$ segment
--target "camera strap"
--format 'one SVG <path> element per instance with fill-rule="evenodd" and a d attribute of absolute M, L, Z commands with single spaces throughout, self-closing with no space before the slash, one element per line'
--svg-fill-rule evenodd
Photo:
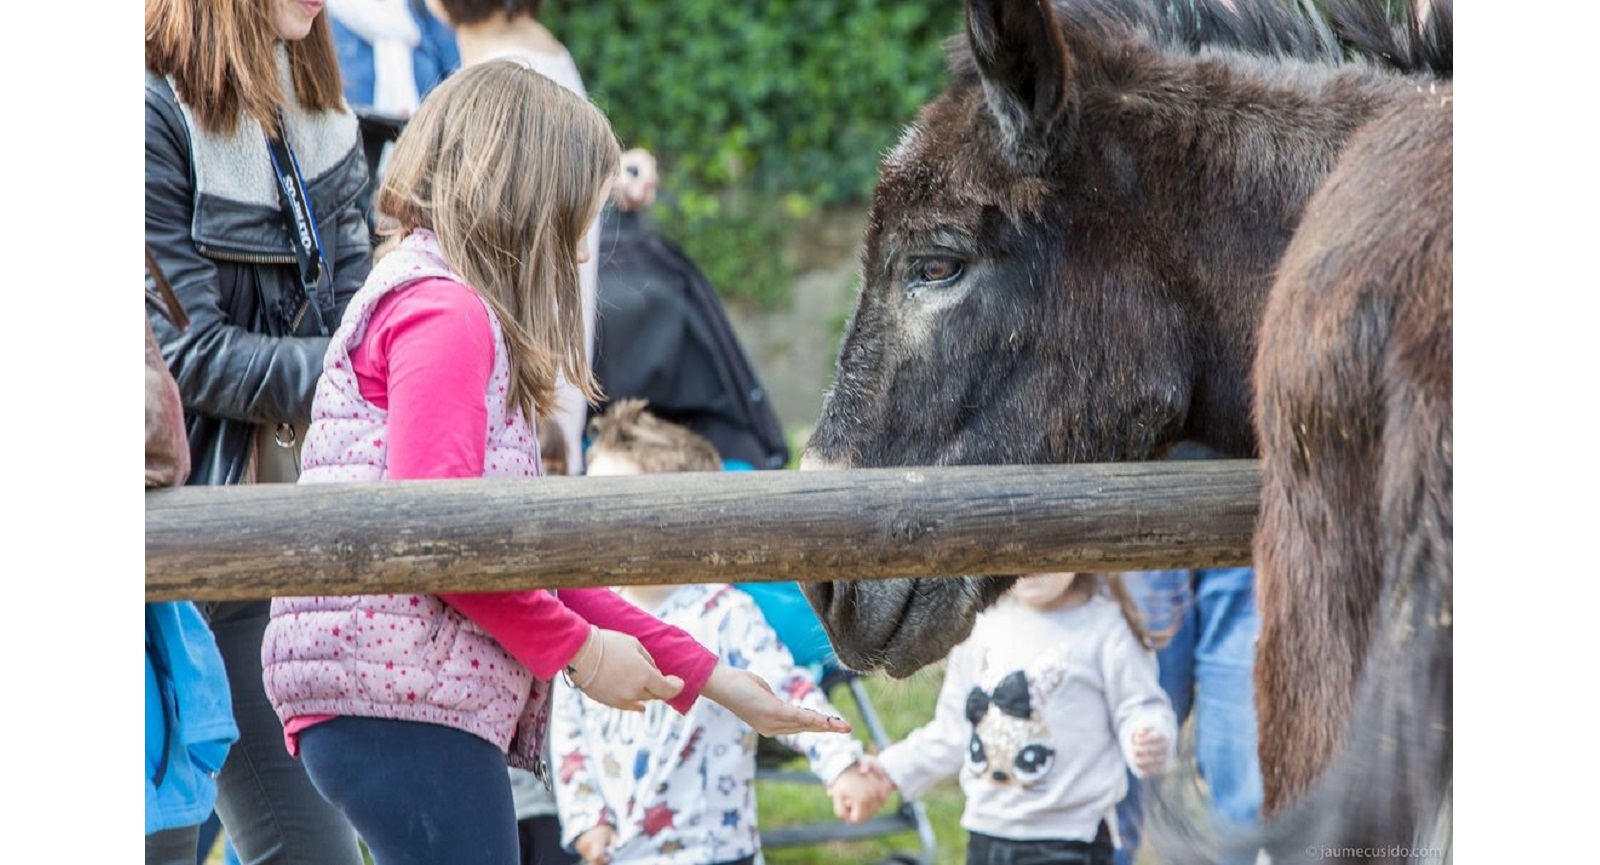
<path fill-rule="evenodd" d="M 319 288 L 331 285 L 331 277 L 316 221 L 298 162 L 292 147 L 288 142 L 280 112 L 277 138 L 266 135 L 269 156 L 276 176 L 280 202 L 287 220 L 292 243 L 297 261 L 299 278 L 319 335 L 329 335 L 319 303 Z"/>

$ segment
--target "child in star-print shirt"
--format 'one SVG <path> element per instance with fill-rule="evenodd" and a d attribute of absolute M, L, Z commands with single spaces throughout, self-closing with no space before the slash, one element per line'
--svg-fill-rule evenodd
<path fill-rule="evenodd" d="M 736 716 L 711 701 L 699 701 L 684 715 L 649 702 L 642 712 L 621 711 L 593 701 L 562 680 L 553 692 L 550 736 L 554 791 L 562 828 L 562 843 L 593 865 L 649 862 L 655 865 L 718 865 L 754 862 L 760 846 L 756 815 L 755 788 L 757 734 Z M 712 584 L 623 587 L 618 594 L 665 622 L 682 628 L 731 667 L 753 671 L 792 703 L 833 717 L 838 715 L 806 668 L 798 666 L 750 596 L 731 585 Z M 655 418 L 636 400 L 620 400 L 591 424 L 592 444 L 588 452 L 589 476 L 721 469 L 714 447 L 690 430 Z M 829 786 L 856 767 L 864 752 L 859 741 L 848 735 L 802 733 L 777 739 L 807 757 L 813 771 Z"/>
<path fill-rule="evenodd" d="M 551 733 L 553 773 L 563 841 L 591 861 L 702 864 L 751 861 L 759 848 L 754 782 L 757 734 L 736 716 L 714 703 L 702 700 L 684 716 L 651 702 L 642 713 L 620 711 L 592 701 L 562 682 L 554 695 Z M 727 584 L 623 588 L 619 593 L 666 622 L 682 627 L 733 667 L 754 670 L 794 703 L 830 715 L 838 715 L 805 668 L 797 667 L 749 595 Z M 861 758 L 863 748 L 854 737 L 808 733 L 778 738 L 806 756 L 817 776 L 830 785 Z"/>

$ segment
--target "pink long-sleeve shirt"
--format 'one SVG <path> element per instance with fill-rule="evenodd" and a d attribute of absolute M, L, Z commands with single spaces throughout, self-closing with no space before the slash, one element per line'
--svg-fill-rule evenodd
<path fill-rule="evenodd" d="M 392 480 L 482 477 L 484 470 L 488 419 L 483 397 L 494 368 L 493 329 L 484 306 L 470 288 L 450 279 L 428 278 L 395 290 L 377 302 L 363 339 L 350 355 L 362 398 L 388 413 L 387 476 Z M 535 676 L 548 681 L 572 660 L 587 639 L 591 625 L 630 634 L 639 640 L 663 672 L 683 678 L 684 689 L 667 703 L 680 713 L 688 713 L 719 659 L 681 629 L 661 622 L 608 589 L 567 589 L 441 594 L 437 596 L 485 630 Z M 294 717 L 284 727 L 291 754 L 297 751 L 298 732 L 333 715 Z"/>

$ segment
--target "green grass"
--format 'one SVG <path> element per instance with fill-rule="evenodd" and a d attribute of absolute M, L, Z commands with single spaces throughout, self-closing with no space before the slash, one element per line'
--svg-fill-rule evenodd
<path fill-rule="evenodd" d="M 891 741 L 896 741 L 931 719 L 944 668 L 938 663 L 906 680 L 893 680 L 878 674 L 864 680 L 873 706 Z M 815 846 L 765 850 L 768 865 L 844 865 L 848 863 L 876 863 L 895 853 L 920 853 L 920 842 L 914 830 L 857 842 L 832 842 Z M 837 821 L 823 786 L 763 781 L 757 783 L 758 818 L 763 829 Z M 927 792 L 922 799 L 937 842 L 936 865 L 959 865 L 965 861 L 965 834 L 958 824 L 964 800 L 953 777 Z M 837 709 L 855 727 L 857 738 L 869 741 L 864 722 L 847 689 L 839 688 L 832 694 Z M 799 757 L 784 767 L 804 771 L 807 764 Z M 899 801 L 893 797 L 879 814 L 889 814 Z"/>

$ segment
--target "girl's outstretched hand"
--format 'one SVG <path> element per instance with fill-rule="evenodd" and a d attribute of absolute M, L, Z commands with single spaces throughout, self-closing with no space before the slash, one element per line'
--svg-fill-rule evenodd
<path fill-rule="evenodd" d="M 630 635 L 597 627 L 592 629 L 590 638 L 573 658 L 568 673 L 573 684 L 587 696 L 608 706 L 629 711 L 644 711 L 644 702 L 655 699 L 668 700 L 676 696 L 685 685 L 680 677 L 663 675 L 641 643 Z"/>
<path fill-rule="evenodd" d="M 702 689 L 701 694 L 728 709 L 760 734 L 768 737 L 805 732 L 828 732 L 849 733 L 852 727 L 841 718 L 828 716 L 789 703 L 778 696 L 764 679 L 748 670 L 737 669 L 719 662 Z"/>

